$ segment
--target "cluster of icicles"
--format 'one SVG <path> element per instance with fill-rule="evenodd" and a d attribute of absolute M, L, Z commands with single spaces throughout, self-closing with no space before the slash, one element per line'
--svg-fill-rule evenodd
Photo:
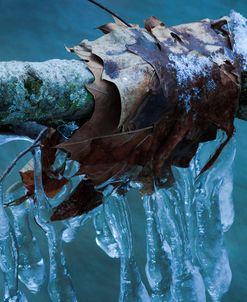
<path fill-rule="evenodd" d="M 27 301 L 25 294 L 18 289 L 19 280 L 32 292 L 38 292 L 44 282 L 45 274 L 49 274 L 48 290 L 51 301 L 56 302 L 71 302 L 78 301 L 66 265 L 62 247 L 62 240 L 69 242 L 88 217 L 93 219 L 96 232 L 96 243 L 108 256 L 120 258 L 120 288 L 119 301 L 126 302 L 152 301 L 157 302 L 187 302 L 206 301 L 206 295 L 210 295 L 213 301 L 220 301 L 223 294 L 228 290 L 231 280 L 231 272 L 226 251 L 224 245 L 224 232 L 228 230 L 233 221 L 232 192 L 232 169 L 235 153 L 235 144 L 234 139 L 229 143 L 215 165 L 207 172 L 198 178 L 196 177 L 216 144 L 220 142 L 222 138 L 220 134 L 215 142 L 201 145 L 189 168 L 173 168 L 176 181 L 173 187 L 167 189 L 155 188 L 155 193 L 142 197 L 145 214 L 146 240 L 146 265 L 145 269 L 148 282 L 143 282 L 133 251 L 133 244 L 131 218 L 126 197 L 117 195 L 109 185 L 104 193 L 104 204 L 91 213 L 61 222 L 49 222 L 52 211 L 51 203 L 45 194 L 42 184 L 41 169 L 41 152 L 38 146 L 34 151 L 33 155 L 35 175 L 36 204 L 29 200 L 19 206 L 3 207 L 13 196 L 9 193 L 4 191 L 1 183 L 0 228 L 0 265 L 4 278 L 4 301 Z M 45 233 L 48 241 L 49 255 L 49 268 L 45 266 L 38 243 L 30 227 L 29 219 L 34 219 Z M 71 183 L 57 197 L 57 202 L 61 202 L 71 191 Z M 131 183 L 132 187 L 137 187 L 141 184 Z"/>

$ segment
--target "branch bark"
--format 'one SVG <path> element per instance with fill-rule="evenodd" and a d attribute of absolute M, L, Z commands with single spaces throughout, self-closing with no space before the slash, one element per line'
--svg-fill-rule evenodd
<path fill-rule="evenodd" d="M 58 124 L 64 121 L 73 121 L 85 118 L 92 112 L 94 105 L 94 101 L 92 96 L 85 88 L 86 84 L 92 82 L 94 78 L 83 62 L 78 60 L 51 60 L 37 63 L 12 61 L 8 62 L 0 62 L 0 127 L 7 124 L 14 125 L 18 125 L 24 122 L 31 121 L 47 125 L 53 124 Z"/>
<path fill-rule="evenodd" d="M 0 62 L 0 127 L 8 124 L 13 125 L 19 125 L 24 122 L 31 121 L 46 125 L 56 125 L 64 122 L 73 121 L 80 119 L 84 119 L 91 115 L 94 105 L 94 101 L 92 95 L 86 90 L 85 86 L 93 81 L 94 77 L 83 62 L 78 60 L 58 60 L 56 59 L 43 62 L 19 62 L 15 61 L 5 62 Z M 247 71 L 244 70 L 242 80 L 242 89 L 239 110 L 236 117 L 247 121 Z"/>

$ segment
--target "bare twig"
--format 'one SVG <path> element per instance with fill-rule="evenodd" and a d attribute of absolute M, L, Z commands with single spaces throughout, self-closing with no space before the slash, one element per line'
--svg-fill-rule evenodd
<path fill-rule="evenodd" d="M 117 18 L 127 26 L 129 27 L 133 27 L 130 24 L 125 21 L 115 13 L 107 8 L 101 4 L 97 2 L 94 0 L 87 0 L 90 2 L 94 4 L 107 12 L 113 16 Z"/>
<path fill-rule="evenodd" d="M 48 128 L 46 126 L 39 134 L 31 146 L 30 146 L 26 149 L 20 153 L 19 154 L 12 162 L 5 171 L 0 177 L 0 182 L 2 182 L 5 178 L 11 171 L 19 160 L 34 148 L 40 145 L 39 142 L 42 138 L 43 136 L 46 132 Z"/>

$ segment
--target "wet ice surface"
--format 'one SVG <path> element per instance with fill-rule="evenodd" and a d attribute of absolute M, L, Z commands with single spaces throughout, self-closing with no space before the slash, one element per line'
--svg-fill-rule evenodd
<path fill-rule="evenodd" d="M 4 302 L 23 302 L 27 301 L 25 295 L 19 290 L 18 283 L 18 260 L 19 262 L 18 247 L 16 241 L 15 232 L 10 225 L 10 221 L 6 212 L 3 206 L 4 202 L 3 184 L 1 181 L 0 186 L 0 222 L 1 220 L 0 227 L 0 267 L 2 271 L 4 280 L 4 299 L 3 297 Z"/>
<path fill-rule="evenodd" d="M 19 278 L 24 285 L 32 292 L 35 293 L 39 291 L 41 287 L 44 282 L 45 274 L 45 270 L 44 261 L 41 255 L 39 245 L 30 227 L 30 223 L 29 219 L 32 219 L 33 216 L 30 212 L 30 204 L 28 201 L 23 204 L 17 207 L 12 207 L 11 210 L 13 217 L 14 226 L 18 248 L 19 256 Z"/>
<path fill-rule="evenodd" d="M 171 189 L 162 189 L 156 188 L 154 194 L 143 197 L 145 215 L 146 237 L 146 275 L 149 285 L 151 301 L 159 302 L 168 301 L 206 301 L 206 292 L 214 302 L 220 301 L 229 288 L 232 276 L 227 254 L 224 244 L 224 233 L 232 225 L 234 214 L 232 200 L 232 170 L 236 147 L 234 138 L 228 145 L 223 152 L 222 156 L 212 168 L 198 179 L 196 178 L 206 161 L 208 156 L 222 140 L 224 136 L 220 132 L 216 141 L 200 147 L 189 168 L 185 169 L 173 167 L 176 182 Z M 117 204 L 121 208 L 122 198 L 116 195 L 113 197 L 108 197 L 102 209 L 95 217 L 96 241 L 103 251 L 111 257 L 122 257 L 123 251 L 129 255 L 132 243 L 130 225 L 125 229 L 128 224 L 130 214 L 125 210 L 121 210 L 121 214 L 114 208 Z M 124 287 L 122 277 L 126 274 L 121 268 L 120 281 L 121 279 L 120 301 L 138 301 L 141 297 L 130 300 L 122 293 L 131 290 Z M 134 289 L 134 280 L 132 280 L 132 297 L 134 292 L 138 293 L 138 283 Z M 140 301 L 148 301 L 146 297 Z"/>
<path fill-rule="evenodd" d="M 21 293 L 18 289 L 17 279 L 13 278 L 17 273 L 17 261 L 19 261 L 19 279 L 32 292 L 38 292 L 44 285 L 44 270 L 49 275 L 48 286 L 48 291 L 51 301 L 77 301 L 71 278 L 67 269 L 62 240 L 69 243 L 77 238 L 80 229 L 89 220 L 93 218 L 97 245 L 111 258 L 120 258 L 120 284 L 119 301 L 123 302 L 148 301 L 161 302 L 165 301 L 172 302 L 201 302 L 206 301 L 206 291 L 214 302 L 220 301 L 224 293 L 228 290 L 232 277 L 227 254 L 224 244 L 224 232 L 230 228 L 234 216 L 232 200 L 232 170 L 236 147 L 234 139 L 228 144 L 214 166 L 200 177 L 196 178 L 209 156 L 224 139 L 224 135 L 220 131 L 216 141 L 201 145 L 189 168 L 185 169 L 174 167 L 175 184 L 168 189 L 155 188 L 155 193 L 143 197 L 143 203 L 145 216 L 142 222 L 145 227 L 146 237 L 146 264 L 145 271 L 146 277 L 140 272 L 144 270 L 139 266 L 134 248 L 136 243 L 133 234 L 133 227 L 127 199 L 116 192 L 112 186 L 108 186 L 104 191 L 105 196 L 103 205 L 88 215 L 84 215 L 61 222 L 51 223 L 49 219 L 51 214 L 51 204 L 55 205 L 69 196 L 67 191 L 72 189 L 73 184 L 57 195 L 57 202 L 48 199 L 44 192 L 41 176 L 41 151 L 37 147 L 34 155 L 36 204 L 29 210 L 33 201 L 11 208 L 14 232 L 9 232 L 10 228 L 9 219 L 3 207 L 1 211 L 2 215 L 0 234 L 3 254 L 1 267 L 5 275 L 7 296 L 6 301 L 14 301 Z M 29 220 L 33 218 L 33 214 L 36 222 L 45 232 L 47 238 L 49 257 L 49 262 L 44 267 L 44 262 L 39 250 L 39 246 L 29 225 Z M 10 255 L 6 247 L 11 244 L 16 246 Z M 67 170 L 68 177 L 73 170 L 73 164 L 69 163 Z M 63 157 L 59 155 L 56 166 L 62 162 Z M 132 183 L 132 188 L 141 185 Z M 9 294 L 12 300 L 7 300 Z M 22 296 L 23 302 L 26 297 Z"/>
<path fill-rule="evenodd" d="M 35 190 L 36 202 L 34 205 L 34 214 L 36 221 L 44 231 L 47 237 L 49 253 L 49 276 L 48 291 L 52 302 L 62 301 L 67 301 L 76 302 L 77 300 L 75 293 L 73 289 L 71 278 L 67 270 L 62 244 L 62 234 L 65 228 L 63 222 L 59 222 L 51 223 L 50 219 L 52 212 L 52 208 L 50 204 L 48 199 L 45 194 L 42 182 L 41 153 L 40 147 L 36 147 L 34 151 L 34 174 Z"/>

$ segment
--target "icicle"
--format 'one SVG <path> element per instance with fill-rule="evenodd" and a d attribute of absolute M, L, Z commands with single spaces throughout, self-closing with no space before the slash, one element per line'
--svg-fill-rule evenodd
<path fill-rule="evenodd" d="M 36 201 L 34 207 L 35 217 L 38 224 L 42 227 L 46 234 L 48 240 L 48 244 L 50 263 L 50 268 L 48 289 L 50 297 L 53 302 L 66 302 L 68 301 L 73 302 L 77 301 L 72 285 L 71 279 L 68 273 L 65 263 L 65 258 L 63 253 L 62 244 L 62 233 L 64 230 L 64 224 L 60 222 L 54 222 L 52 225 L 49 220 L 52 213 L 49 203 L 44 191 L 42 181 L 41 156 L 41 151 L 39 147 L 34 150 L 34 173 Z"/>
<path fill-rule="evenodd" d="M 23 302 L 27 301 L 25 295 L 21 293 L 18 289 L 18 253 L 15 235 L 9 222 L 8 217 L 3 207 L 4 199 L 3 189 L 3 185 L 4 184 L 0 183 L 0 266 L 4 276 L 4 301 L 7 302 Z"/>
<path fill-rule="evenodd" d="M 120 253 L 118 245 L 110 229 L 106 219 L 106 218 L 103 207 L 94 217 L 94 225 L 96 233 L 96 242 L 97 244 L 109 257 L 114 258 L 118 258 L 120 257 Z"/>
<path fill-rule="evenodd" d="M 105 211 L 106 219 L 113 236 L 118 245 L 120 256 L 121 267 L 120 268 L 120 291 L 119 302 L 146 302 L 150 301 L 150 299 L 146 289 L 142 282 L 140 273 L 134 258 L 133 245 L 133 241 L 131 231 L 129 210 L 124 196 L 117 195 L 115 192 L 111 196 L 107 197 L 105 201 L 103 206 Z"/>
<path fill-rule="evenodd" d="M 86 222 L 88 220 L 93 216 L 93 213 L 90 212 L 90 213 L 68 219 L 63 223 L 66 225 L 66 229 L 63 232 L 62 236 L 62 240 L 68 243 L 74 240 L 79 230 Z"/>
<path fill-rule="evenodd" d="M 143 197 L 145 214 L 146 216 L 146 226 L 147 254 L 146 273 L 150 286 L 152 290 L 152 301 L 156 302 L 171 301 L 171 284 L 172 280 L 171 267 L 171 260 L 170 262 L 171 254 L 170 248 L 166 241 L 162 241 L 158 223 L 157 222 L 157 217 L 155 201 L 154 196 L 147 195 Z"/>
<path fill-rule="evenodd" d="M 39 247 L 30 227 L 29 218 L 30 212 L 26 202 L 18 206 L 14 206 L 10 207 L 12 214 L 14 218 L 14 227 L 18 246 L 19 254 L 19 273 L 18 271 L 19 278 L 26 286 L 31 292 L 36 293 L 40 288 L 44 281 L 45 273 L 45 268 L 43 259 L 41 256 Z"/>
<path fill-rule="evenodd" d="M 156 188 L 155 192 L 157 211 L 157 218 L 159 222 L 161 232 L 163 239 L 168 244 L 171 262 L 172 276 L 172 301 L 180 302 L 190 301 L 201 302 L 206 301 L 203 281 L 197 267 L 192 264 L 191 255 L 186 237 L 187 231 L 182 229 L 180 224 L 182 211 L 178 202 L 179 202 L 177 194 L 174 190 L 174 188 L 170 190 L 160 189 Z M 183 203 L 183 200 L 179 201 Z"/>
<path fill-rule="evenodd" d="M 224 239 L 223 235 L 224 231 L 228 229 L 233 220 L 233 216 L 231 196 L 232 185 L 231 183 L 232 165 L 235 153 L 235 145 L 232 140 L 226 148 L 215 166 L 198 180 L 195 184 L 195 193 L 193 201 L 196 208 L 197 230 L 195 245 L 198 259 L 206 287 L 213 301 L 220 301 L 223 294 L 228 290 L 232 276 L 226 251 L 224 245 Z M 202 167 L 200 159 L 203 155 L 204 149 L 200 148 L 196 158 L 196 166 Z M 222 183 L 229 188 L 223 196 L 220 195 L 222 191 Z M 223 202 L 226 207 L 224 210 L 220 202 Z"/>

